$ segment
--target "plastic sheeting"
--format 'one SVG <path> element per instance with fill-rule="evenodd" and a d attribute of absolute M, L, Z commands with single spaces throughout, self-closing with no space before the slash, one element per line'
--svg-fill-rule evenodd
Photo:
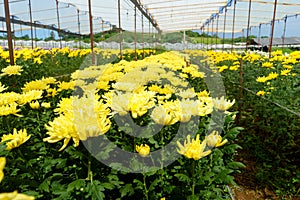
<path fill-rule="evenodd" d="M 232 32 L 234 0 L 137 0 L 156 21 L 160 29 L 164 32 L 168 32 L 184 30 L 202 30 L 211 32 L 215 32 L 218 26 L 218 32 Z M 60 28 L 76 33 L 81 32 L 81 34 L 89 34 L 88 0 L 59 0 Z M 96 33 L 108 30 L 114 26 L 118 27 L 118 0 L 91 0 L 92 4 L 93 27 L 94 33 Z M 33 22 L 54 26 L 58 26 L 55 0 L 31 0 L 32 8 Z M 275 0 L 251 0 L 250 27 L 258 27 L 264 24 L 269 24 L 272 20 Z M 283 21 L 290 16 L 294 16 L 300 12 L 300 4 L 299 0 L 278 0 L 276 19 Z M 236 13 L 234 31 L 241 32 L 247 28 L 248 20 L 249 0 L 236 0 Z M 133 3 L 129 0 L 121 0 L 121 28 L 130 31 L 134 31 L 134 22 L 135 16 Z M 28 0 L 10 0 L 10 7 L 11 15 L 13 15 L 18 19 L 29 21 L 29 17 Z M 151 32 L 155 31 L 146 18 L 137 10 L 136 21 L 136 28 L 137 32 Z M 29 27 L 23 27 L 16 25 L 13 27 L 16 32 L 28 31 Z M 0 23 L 0 30 L 6 31 L 5 22 L 2 22 L 2 29 Z M 4 16 L 4 8 L 0 12 L 0 16 Z M 226 24 L 224 28 L 225 12 L 226 14 Z M 0 0 L 0 5 L 3 5 L 3 0 Z M 77 28 L 80 24 L 80 30 Z M 47 36 L 47 30 L 44 30 Z"/>

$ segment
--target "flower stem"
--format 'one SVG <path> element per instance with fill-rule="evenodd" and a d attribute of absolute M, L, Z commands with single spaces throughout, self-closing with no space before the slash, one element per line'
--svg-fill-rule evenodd
<path fill-rule="evenodd" d="M 89 181 L 93 182 L 93 174 L 91 170 L 91 157 L 89 154 L 88 163 L 88 171 L 87 180 L 91 180 Z"/>
<path fill-rule="evenodd" d="M 193 160 L 192 163 L 192 189 L 191 187 L 192 193 L 192 199 L 194 199 L 195 191 L 195 162 L 197 162 Z"/>
<path fill-rule="evenodd" d="M 143 183 L 144 187 L 144 191 L 146 199 L 147 200 L 149 200 L 148 193 L 149 192 L 147 188 L 146 181 L 146 177 L 144 173 L 143 174 L 143 181 L 144 185 Z"/>

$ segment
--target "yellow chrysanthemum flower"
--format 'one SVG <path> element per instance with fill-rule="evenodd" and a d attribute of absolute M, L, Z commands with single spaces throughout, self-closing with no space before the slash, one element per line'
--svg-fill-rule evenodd
<path fill-rule="evenodd" d="M 23 115 L 16 114 L 20 111 L 21 111 L 21 110 L 17 108 L 18 104 L 14 102 L 13 103 L 2 105 L 0 107 L 0 116 L 4 116 L 12 114 L 20 117 Z"/>
<path fill-rule="evenodd" d="M 48 86 L 47 82 L 45 82 L 42 80 L 34 80 L 36 81 L 31 81 L 26 83 L 22 89 L 24 93 L 25 92 L 26 92 L 34 90 L 47 90 L 49 88 L 49 84 Z"/>
<path fill-rule="evenodd" d="M 104 96 L 103 94 L 103 98 L 106 99 L 107 105 L 111 108 L 114 113 L 117 113 L 122 116 L 126 115 L 129 111 L 129 101 L 131 97 L 131 93 L 128 92 L 123 94 L 118 92 L 107 92 Z"/>
<path fill-rule="evenodd" d="M 226 69 L 228 69 L 228 66 L 224 65 L 218 68 L 220 69 L 218 70 L 220 73 L 224 71 Z"/>
<path fill-rule="evenodd" d="M 69 90 L 69 89 L 73 90 L 75 86 L 76 82 L 74 81 L 67 82 L 63 81 L 64 82 L 59 82 L 59 89 L 56 91 Z"/>
<path fill-rule="evenodd" d="M 60 116 L 56 118 L 51 122 L 49 122 L 49 125 L 45 125 L 48 132 L 46 133 L 50 136 L 42 140 L 51 143 L 55 143 L 61 140 L 64 140 L 63 146 L 58 150 L 60 151 L 64 149 L 72 138 L 75 148 L 79 145 L 79 140 L 85 140 L 89 137 L 93 137 L 105 134 L 109 130 L 111 126 L 111 122 L 109 118 L 111 115 L 110 110 L 107 105 L 103 103 L 103 100 L 99 101 L 100 95 L 95 95 L 91 94 L 86 94 L 87 96 L 81 98 L 73 97 L 68 99 L 64 99 L 60 102 L 59 107 L 53 111 L 60 113 Z"/>
<path fill-rule="evenodd" d="M 0 157 L 0 184 L 3 179 L 4 175 L 4 174 L 3 170 L 5 166 L 6 162 L 6 158 L 4 157 Z"/>
<path fill-rule="evenodd" d="M 218 147 L 222 146 L 229 141 L 226 139 L 222 141 L 222 137 L 219 135 L 218 131 L 214 131 L 211 133 L 207 136 L 206 135 L 207 144 L 208 146 L 213 147 Z"/>
<path fill-rule="evenodd" d="M 267 93 L 264 91 L 259 91 L 255 94 L 258 96 L 263 96 Z"/>
<path fill-rule="evenodd" d="M 7 89 L 8 88 L 3 85 L 2 84 L 0 81 L 0 93 Z"/>
<path fill-rule="evenodd" d="M 280 74 L 280 75 L 284 76 L 288 76 L 288 74 L 289 74 L 291 70 L 289 69 L 285 69 L 287 70 L 282 70 Z"/>
<path fill-rule="evenodd" d="M 48 137 L 43 139 L 44 142 L 55 143 L 61 141 L 59 140 L 64 140 L 63 146 L 58 151 L 62 151 L 68 144 L 71 139 L 72 139 L 76 148 L 79 144 L 79 135 L 78 135 L 74 125 L 73 120 L 70 116 L 60 115 L 60 116 L 56 118 L 51 122 L 49 122 L 49 125 L 45 125 L 46 128 L 48 132 L 46 133 L 50 136 Z"/>
<path fill-rule="evenodd" d="M 198 93 L 196 93 L 199 98 L 202 97 L 209 97 L 209 92 L 208 92 L 205 90 L 202 91 Z"/>
<path fill-rule="evenodd" d="M 227 101 L 223 95 L 222 97 L 218 98 L 213 98 L 213 104 L 215 108 L 219 110 L 224 111 L 228 110 L 235 102 L 235 100 L 231 101 Z"/>
<path fill-rule="evenodd" d="M 36 199 L 32 196 L 27 195 L 18 193 L 17 191 L 13 191 L 15 192 L 5 193 L 0 193 L 0 199 L 3 200 L 33 200 Z"/>
<path fill-rule="evenodd" d="M 273 63 L 269 62 L 266 62 L 262 64 L 262 67 L 270 68 L 273 67 Z"/>
<path fill-rule="evenodd" d="M 283 67 L 287 69 L 292 69 L 294 67 L 291 65 L 287 65 L 283 64 Z"/>
<path fill-rule="evenodd" d="M 200 140 L 200 136 L 201 135 L 197 134 L 196 139 L 192 139 L 192 141 L 189 134 L 184 142 L 184 145 L 182 145 L 178 140 L 177 143 L 179 149 L 177 150 L 179 154 L 181 154 L 188 158 L 196 160 L 200 160 L 199 159 L 208 155 L 211 153 L 211 150 L 206 150 L 205 152 L 205 149 L 207 141 L 205 140 L 201 142 Z"/>
<path fill-rule="evenodd" d="M 142 144 L 139 146 L 140 145 L 136 145 L 136 151 L 143 157 L 147 157 L 145 156 L 149 155 L 150 151 L 150 147 L 146 144 Z"/>
<path fill-rule="evenodd" d="M 4 93 L 0 93 L 0 106 L 1 106 L 14 103 L 19 99 L 20 95 L 18 93 L 12 92 L 6 92 Z"/>
<path fill-rule="evenodd" d="M 30 102 L 34 100 L 41 99 L 42 97 L 43 91 L 41 90 L 30 90 L 32 91 L 24 92 L 20 95 L 18 100 L 17 101 L 17 102 L 19 105 L 23 105 Z"/>
<path fill-rule="evenodd" d="M 256 79 L 256 83 L 257 82 L 263 83 L 269 80 L 268 78 L 263 76 L 264 77 L 259 77 Z"/>
<path fill-rule="evenodd" d="M 233 71 L 237 71 L 240 67 L 240 65 L 232 65 L 234 66 L 230 66 L 229 70 Z"/>
<path fill-rule="evenodd" d="M 180 108 L 178 114 L 177 112 L 177 117 L 180 122 L 186 122 L 190 121 L 190 120 L 192 116 L 197 116 L 199 113 L 199 107 L 198 103 L 201 103 L 198 101 L 182 99 L 184 100 L 180 101 Z"/>
<path fill-rule="evenodd" d="M 40 107 L 40 105 L 38 101 L 33 101 L 29 103 L 29 104 L 32 109 L 39 109 Z"/>
<path fill-rule="evenodd" d="M 14 148 L 18 147 L 22 144 L 26 142 L 31 136 L 29 135 L 27 135 L 27 133 L 26 129 L 21 130 L 17 131 L 14 127 L 13 134 L 3 135 L 1 138 L 1 142 L 7 141 L 10 140 L 10 141 L 6 143 L 7 147 L 6 150 L 10 150 Z"/>
<path fill-rule="evenodd" d="M 279 75 L 275 72 L 271 72 L 267 77 L 268 80 L 276 79 L 278 76 Z"/>
<path fill-rule="evenodd" d="M 180 112 L 180 105 L 178 101 L 171 101 L 169 102 L 164 102 L 163 104 L 156 107 L 152 110 L 151 117 L 154 121 L 156 123 L 162 125 L 170 125 L 174 124 L 179 121 L 179 120 L 178 116 Z"/>
<path fill-rule="evenodd" d="M 156 93 L 152 92 L 142 91 L 144 92 L 137 93 L 133 93 L 130 97 L 128 106 L 131 112 L 133 118 L 136 118 L 143 115 L 147 113 L 148 109 L 149 109 L 155 106 L 154 98 L 155 94 Z"/>
<path fill-rule="evenodd" d="M 56 96 L 56 95 L 58 91 L 54 88 L 49 88 L 45 91 L 47 91 L 47 97 L 51 96 L 52 97 Z"/>
<path fill-rule="evenodd" d="M 42 64 L 43 62 L 42 63 L 41 57 L 38 57 L 34 58 L 34 63 L 37 64 Z"/>
<path fill-rule="evenodd" d="M 45 102 L 41 103 L 41 106 L 45 108 L 50 108 L 51 106 L 52 105 L 48 102 Z"/>
<path fill-rule="evenodd" d="M 1 70 L 2 74 L 0 76 L 2 76 L 9 75 L 7 76 L 16 75 L 21 75 L 22 70 L 23 72 L 22 66 L 16 65 L 11 65 L 7 66 L 6 68 L 4 68 Z"/>

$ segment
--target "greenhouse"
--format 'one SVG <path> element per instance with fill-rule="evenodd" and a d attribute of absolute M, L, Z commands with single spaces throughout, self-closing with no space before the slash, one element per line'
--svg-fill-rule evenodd
<path fill-rule="evenodd" d="M 295 200 L 300 198 L 300 32 L 300 4 L 299 0 L 101 0 L 0 0 L 3 8 L 0 13 L 0 108 L 0 200 L 54 199 L 59 200 L 97 199 L 110 200 L 124 199 L 167 200 L 210 200 L 214 199 L 243 200 L 254 199 Z"/>

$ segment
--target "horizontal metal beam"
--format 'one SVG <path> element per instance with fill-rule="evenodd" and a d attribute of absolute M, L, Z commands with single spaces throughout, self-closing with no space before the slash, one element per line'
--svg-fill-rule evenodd
<path fill-rule="evenodd" d="M 156 17 L 170 17 L 185 16 L 196 15 L 200 16 L 206 14 L 210 14 L 211 16 L 211 12 L 212 13 L 216 10 L 210 10 L 206 11 L 202 11 L 200 12 L 198 11 L 194 12 L 190 12 L 184 11 L 186 12 L 170 13 L 160 13 L 154 14 L 153 12 L 153 16 Z"/>
<path fill-rule="evenodd" d="M 52 30 L 58 32 L 58 28 L 54 27 L 50 25 L 46 25 L 37 23 L 33 23 L 20 20 L 16 19 L 11 19 L 11 23 L 23 25 L 27 26 L 31 26 L 32 25 L 33 27 L 47 29 Z M 64 30 L 60 30 L 60 33 L 68 35 L 77 36 L 86 36 L 82 34 L 76 34 L 78 33 L 71 32 Z M 4 17 L 0 17 L 0 21 L 6 22 L 6 18 Z"/>
<path fill-rule="evenodd" d="M 147 18 L 155 29 L 160 33 L 162 32 L 158 26 L 158 24 L 157 24 L 146 10 L 144 7 L 144 6 L 137 2 L 137 0 L 130 0 L 134 5 L 135 6 L 139 9 L 142 14 L 143 15 Z"/>
<path fill-rule="evenodd" d="M 208 2 L 204 3 L 188 4 L 181 5 L 169 6 L 171 5 L 158 7 L 148 8 L 151 10 L 159 10 L 166 9 L 171 10 L 175 8 L 181 8 L 190 9 L 187 7 L 196 7 L 194 6 L 207 7 L 208 5 L 219 5 L 215 7 L 219 7 L 221 6 L 220 4 L 224 5 L 224 1 L 221 2 Z M 209 6 L 211 7 L 213 6 Z"/>

